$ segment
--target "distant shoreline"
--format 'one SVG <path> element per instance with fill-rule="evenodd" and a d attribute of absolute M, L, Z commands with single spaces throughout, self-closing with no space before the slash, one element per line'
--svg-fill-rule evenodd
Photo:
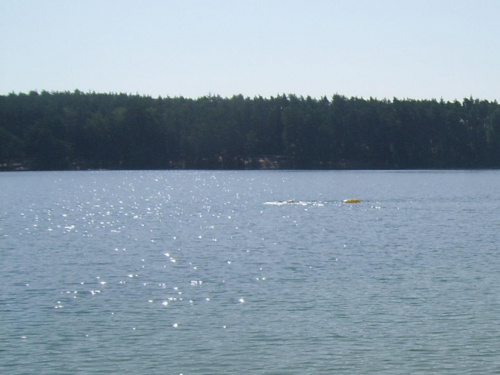
<path fill-rule="evenodd" d="M 250 163 L 242 168 L 202 167 L 185 167 L 178 165 L 168 168 L 149 168 L 146 166 L 143 168 L 123 168 L 118 167 L 112 168 L 93 168 L 88 166 L 84 163 L 80 164 L 73 164 L 71 168 L 48 169 L 32 168 L 29 162 L 24 163 L 19 162 L 8 164 L 0 164 L 0 173 L 5 172 L 62 171 L 112 171 L 135 170 L 191 171 L 194 170 L 220 171 L 346 171 L 350 170 L 369 171 L 384 170 L 388 171 L 407 170 L 468 170 L 472 171 L 477 170 L 496 170 L 500 169 L 495 167 L 479 167 L 457 168 L 434 168 L 430 167 L 420 168 L 393 168 L 361 165 L 358 163 L 340 162 L 336 165 L 320 166 L 315 166 L 308 168 L 293 168 L 287 163 L 280 164 L 277 160 L 267 159 L 254 163 Z"/>
<path fill-rule="evenodd" d="M 74 92 L 52 93 L 46 92 L 0 96 L 0 170 L 158 170 L 331 170 L 364 169 L 370 170 L 467 169 L 500 168 L 500 105 L 496 102 L 469 98 L 462 101 L 448 102 L 433 100 L 385 100 L 349 98 L 339 95 L 317 99 L 285 95 L 269 98 L 246 98 L 240 95 L 229 98 L 210 96 L 197 99 L 144 97 L 136 95 L 83 93 L 78 90 Z"/>

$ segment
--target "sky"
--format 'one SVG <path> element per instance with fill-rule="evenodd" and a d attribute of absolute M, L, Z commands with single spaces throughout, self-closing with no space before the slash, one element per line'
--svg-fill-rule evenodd
<path fill-rule="evenodd" d="M 72 91 L 137 94 L 155 97 L 201 97 L 207 95 L 231 96 L 241 94 L 247 97 L 292 94 L 319 98 L 336 94 L 352 97 L 387 99 L 442 99 L 449 101 L 473 98 L 500 101 L 500 0 L 152 0 L 0 0 L 0 95 L 33 91 Z"/>

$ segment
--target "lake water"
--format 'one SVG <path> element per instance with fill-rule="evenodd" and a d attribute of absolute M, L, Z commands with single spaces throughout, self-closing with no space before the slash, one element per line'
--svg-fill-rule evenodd
<path fill-rule="evenodd" d="M 90 172 L 2 172 L 0 180 L 0 374 L 378 374 L 500 374 L 500 171 L 112 171 Z M 342 204 L 349 197 L 363 200 L 358 204 Z"/>

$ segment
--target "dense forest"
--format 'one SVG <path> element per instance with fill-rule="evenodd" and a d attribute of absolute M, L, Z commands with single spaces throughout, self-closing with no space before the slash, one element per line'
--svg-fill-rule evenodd
<path fill-rule="evenodd" d="M 209 96 L 193 99 L 180 97 L 156 98 L 136 95 L 118 94 L 85 93 L 77 92 L 32 92 L 0 96 L 0 170 L 124 169 L 259 169 L 270 168 L 293 169 L 347 169 L 500 168 L 500 108 L 499 103 L 471 98 L 452 102 L 432 100 L 386 100 L 349 98 L 339 95 L 318 99 L 284 95 L 268 98 L 235 96 L 228 98 Z"/>

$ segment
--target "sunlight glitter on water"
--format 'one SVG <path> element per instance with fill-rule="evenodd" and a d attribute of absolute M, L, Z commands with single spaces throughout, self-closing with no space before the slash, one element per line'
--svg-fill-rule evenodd
<path fill-rule="evenodd" d="M 198 365 L 206 369 L 205 373 L 262 373 L 262 366 L 272 373 L 429 373 L 440 367 L 453 371 L 448 352 L 456 352 L 455 363 L 471 373 L 495 373 L 495 345 L 498 304 L 494 287 L 497 283 L 498 260 L 493 254 L 499 237 L 488 228 L 498 223 L 498 217 L 471 194 L 464 195 L 459 207 L 449 199 L 433 200 L 433 207 L 425 203 L 437 191 L 435 186 L 423 194 L 419 176 L 403 190 L 390 190 L 383 184 L 388 174 L 382 174 L 288 173 L 250 174 L 203 172 L 179 173 L 149 172 L 90 173 L 91 190 L 86 179 L 67 182 L 67 187 L 49 195 L 50 187 L 41 192 L 40 201 L 16 209 L 24 215 L 2 215 L 2 262 L 1 337 L 2 362 L 33 373 L 41 373 L 37 360 L 50 351 L 55 363 L 45 363 L 48 372 L 57 373 L 66 364 L 69 373 L 118 373 L 117 368 L 135 373 L 200 373 Z M 345 196 L 364 196 L 368 204 L 348 207 L 338 202 Z M 444 199 L 453 188 L 478 185 L 476 174 L 472 185 L 451 183 L 443 191 Z M 296 203 L 272 204 L 282 197 L 297 197 Z M 10 347 L 20 337 L 30 337 L 21 347 Z M 89 361 L 89 356 L 110 358 L 106 361 Z M 2 209 L 9 213 L 14 209 L 4 202 Z M 79 174 L 68 174 L 74 179 L 80 179 Z"/>

